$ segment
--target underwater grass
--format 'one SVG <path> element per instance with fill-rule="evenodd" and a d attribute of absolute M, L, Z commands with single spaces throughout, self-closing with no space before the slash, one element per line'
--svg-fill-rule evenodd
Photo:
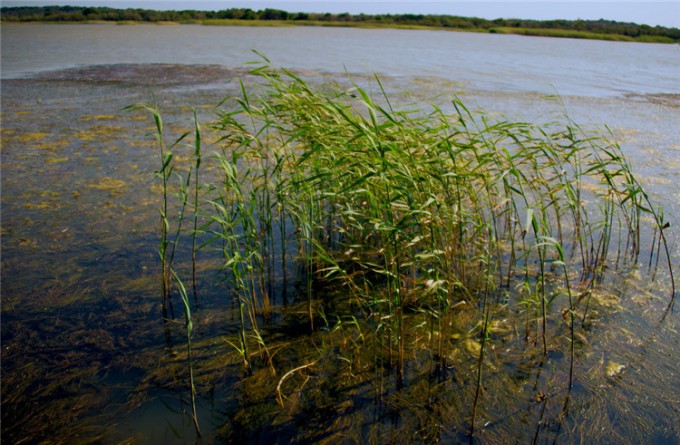
<path fill-rule="evenodd" d="M 484 389 L 486 379 L 496 380 L 498 352 L 488 352 L 503 322 L 494 317 L 505 311 L 524 315 L 524 324 L 508 327 L 522 339 L 512 344 L 522 349 L 511 353 L 545 357 L 556 348 L 568 348 L 569 369 L 563 381 L 536 379 L 541 406 L 539 425 L 555 397 L 563 397 L 562 421 L 567 412 L 575 373 L 577 339 L 585 338 L 590 300 L 611 269 L 622 273 L 639 268 L 644 241 L 652 239 L 646 265 L 657 268 L 664 253 L 670 275 L 671 309 L 675 291 L 662 211 L 653 206 L 618 146 L 602 136 L 586 132 L 568 118 L 539 127 L 526 122 L 492 121 L 483 114 L 473 113 L 456 97 L 445 107 L 394 109 L 379 79 L 377 99 L 358 86 L 315 88 L 291 71 L 274 69 L 265 61 L 250 72 L 258 81 L 251 85 L 241 84 L 241 96 L 226 98 L 211 129 L 221 135 L 216 155 L 208 159 L 219 167 L 206 182 L 211 240 L 204 245 L 220 250 L 223 260 L 223 284 L 239 312 L 239 334 L 229 342 L 238 353 L 248 377 L 268 368 L 271 395 L 285 408 L 284 389 L 303 372 L 311 372 L 334 359 L 361 370 L 356 352 L 333 357 L 335 333 L 358 328 L 362 341 L 351 341 L 358 349 L 369 348 L 378 399 L 383 399 L 384 373 L 395 376 L 397 387 L 406 383 L 417 354 L 413 348 L 426 335 L 433 374 L 446 375 L 460 350 L 474 358 L 475 365 L 467 371 L 476 383 L 460 387 L 463 397 L 455 402 L 459 425 L 466 425 L 470 436 L 478 434 L 477 417 L 486 416 L 491 397 Z M 328 343 L 316 358 L 307 356 L 296 362 L 282 359 L 267 343 L 268 322 L 290 299 L 301 308 L 310 338 L 323 331 Z M 452 320 L 462 306 L 472 318 L 466 336 L 452 333 Z M 173 248 L 178 244 L 190 180 L 176 180 L 182 198 Z M 198 211 L 200 136 L 196 119 L 194 210 Z M 164 210 L 166 205 L 169 157 L 161 148 Z M 411 326 L 415 314 L 425 314 L 428 321 Z M 292 294 L 287 283 L 298 283 Z M 537 359 L 539 370 L 546 359 Z"/>

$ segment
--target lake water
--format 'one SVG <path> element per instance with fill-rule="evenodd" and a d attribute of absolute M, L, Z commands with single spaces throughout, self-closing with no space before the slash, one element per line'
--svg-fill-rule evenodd
<path fill-rule="evenodd" d="M 371 74 L 379 74 L 394 102 L 443 105 L 454 95 L 494 116 L 543 123 L 562 113 L 561 105 L 542 96 L 558 93 L 571 118 L 588 129 L 608 125 L 653 200 L 661 204 L 671 227 L 666 231 L 677 276 L 680 247 L 680 46 L 429 31 L 178 26 L 54 25 L 2 25 L 2 440 L 9 442 L 181 443 L 194 442 L 193 427 L 188 421 L 180 325 L 161 323 L 158 290 L 158 186 L 153 182 L 157 159 L 151 118 L 121 111 L 126 105 L 157 99 L 172 134 L 191 130 L 193 106 L 204 121 L 213 117 L 212 108 L 226 95 L 239 93 L 236 79 L 245 76 L 244 63 L 259 59 L 252 50 L 316 83 L 351 79 L 376 91 Z M 667 301 L 668 275 L 662 272 L 650 280 L 628 286 L 600 310 L 602 320 L 580 345 L 577 378 L 569 419 L 560 418 L 559 406 L 539 403 L 531 387 L 541 387 L 557 403 L 565 361 L 557 350 L 546 358 L 493 364 L 513 375 L 508 387 L 518 386 L 529 398 L 506 411 L 507 400 L 490 392 L 484 396 L 500 403 L 488 409 L 480 442 L 494 443 L 503 437 L 564 443 L 581 440 L 603 443 L 679 443 L 680 377 L 676 369 L 680 341 L 677 311 L 660 323 L 660 314 Z M 235 335 L 238 313 L 225 297 L 217 280 L 206 280 L 198 288 L 203 298 L 195 313 L 197 355 L 201 363 L 199 414 L 206 443 L 234 442 L 399 441 L 414 431 L 438 430 L 437 436 L 420 435 L 423 441 L 466 442 L 465 422 L 452 420 L 436 409 L 464 404 L 450 399 L 428 408 L 436 393 L 457 394 L 447 382 L 418 380 L 402 389 L 385 377 L 386 397 L 382 404 L 373 402 L 375 382 L 350 372 L 339 378 L 359 382 L 349 390 L 330 380 L 328 393 L 286 414 L 262 388 L 268 387 L 268 372 L 242 379 L 233 348 L 221 339 Z M 287 321 L 271 327 L 274 346 L 277 329 L 294 336 L 295 305 L 277 315 Z M 203 272 L 214 275 L 214 258 L 209 258 Z M 455 377 L 456 388 L 464 393 L 465 377 Z M 595 413 L 605 413 L 593 428 L 587 429 Z M 288 355 L 310 353 L 290 347 Z"/>
<path fill-rule="evenodd" d="M 532 92 L 601 97 L 648 94 L 680 94 L 680 45 L 639 45 L 626 43 L 435 31 L 364 30 L 336 28 L 250 28 L 186 26 L 153 26 L 53 25 L 23 26 L 5 25 L 2 30 L 2 78 L 12 78 L 36 72 L 94 64 L 129 63 L 209 64 L 240 66 L 255 59 L 252 49 L 268 56 L 274 65 L 339 73 L 346 70 L 352 73 L 377 73 L 394 76 L 433 76 L 461 83 L 467 88 L 488 91 Z"/>

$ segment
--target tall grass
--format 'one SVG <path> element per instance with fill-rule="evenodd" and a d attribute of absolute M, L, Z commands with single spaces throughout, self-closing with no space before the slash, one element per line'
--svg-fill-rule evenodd
<path fill-rule="evenodd" d="M 195 171 L 191 260 L 192 258 L 192 281 L 194 294 L 196 298 L 196 259 L 199 210 L 199 172 L 201 161 L 201 131 L 194 111 L 194 164 L 189 170 L 185 177 L 175 173 L 174 151 L 191 132 L 182 133 L 171 145 L 165 143 L 165 131 L 159 107 L 155 104 L 151 105 L 131 105 L 127 110 L 144 110 L 152 115 L 155 123 L 155 133 L 161 164 L 160 168 L 156 173 L 161 183 L 160 232 L 160 242 L 159 253 L 161 265 L 161 284 L 162 310 L 166 337 L 170 339 L 169 324 L 169 317 L 174 318 L 171 296 L 174 282 L 182 303 L 187 350 L 190 393 L 191 397 L 192 419 L 198 438 L 201 434 L 196 409 L 196 389 L 194 381 L 194 364 L 192 350 L 193 323 L 189 298 L 184 284 L 173 266 L 179 243 L 184 231 L 183 227 L 186 209 L 189 202 L 192 173 Z M 171 209 L 169 199 L 172 194 L 176 195 L 179 202 L 174 208 L 176 213 L 173 218 L 170 213 Z"/>
<path fill-rule="evenodd" d="M 196 255 L 198 249 L 197 244 L 197 238 L 199 231 L 198 223 L 199 219 L 199 207 L 200 209 L 199 196 L 200 186 L 199 175 L 202 157 L 201 148 L 202 141 L 201 134 L 201 130 L 195 109 L 193 113 L 194 121 L 194 157 L 195 163 L 193 168 L 195 172 L 193 212 L 194 212 L 192 236 L 192 247 L 191 251 L 192 259 L 192 286 L 195 300 L 197 297 Z"/>
<path fill-rule="evenodd" d="M 400 110 L 393 107 L 379 79 L 375 79 L 380 94 L 375 98 L 359 86 L 315 88 L 290 71 L 273 69 L 266 61 L 250 72 L 258 81 L 249 87 L 242 83 L 240 96 L 225 99 L 225 108 L 211 128 L 221 136 L 215 158 L 221 176 L 210 185 L 214 193 L 210 200 L 213 241 L 222 251 L 225 282 L 239 309 L 240 328 L 237 345 L 245 370 L 251 373 L 257 362 L 278 373 L 261 328 L 277 310 L 277 301 L 286 301 L 289 279 L 303 284 L 293 299 L 304 302 L 310 333 L 328 326 L 323 288 L 342 288 L 348 305 L 363 315 L 373 334 L 374 363 L 404 381 L 409 340 L 405 322 L 410 313 L 424 312 L 431 318 L 430 332 L 437 337 L 435 355 L 440 372 L 446 368 L 447 350 L 462 347 L 446 336 L 449 309 L 462 304 L 478 308 L 479 346 L 474 389 L 470 409 L 470 434 L 475 434 L 476 419 L 484 398 L 484 372 L 493 316 L 501 306 L 525 315 L 525 345 L 545 356 L 551 347 L 558 347 L 561 326 L 567 325 L 570 354 L 569 389 L 574 381 L 574 344 L 577 315 L 585 322 L 589 296 L 610 269 L 636 269 L 644 239 L 653 238 L 657 261 L 664 250 L 673 282 L 662 212 L 653 207 L 618 146 L 604 138 L 586 132 L 568 118 L 543 126 L 504 120 L 490 121 L 485 115 L 472 112 L 456 97 L 446 106 Z M 199 127 L 196 123 L 196 165 L 194 209 L 198 209 Z M 281 404 L 281 383 L 307 364 L 285 373 L 277 389 Z"/>
<path fill-rule="evenodd" d="M 180 295 L 183 305 L 183 309 L 185 321 L 185 327 L 188 365 L 189 371 L 189 386 L 192 412 L 191 416 L 196 432 L 199 437 L 201 436 L 196 407 L 196 388 L 194 380 L 194 367 L 192 345 L 192 341 L 193 325 L 191 313 L 191 307 L 188 295 L 185 287 L 182 281 L 173 269 L 172 272 L 173 277 L 177 284 Z"/>

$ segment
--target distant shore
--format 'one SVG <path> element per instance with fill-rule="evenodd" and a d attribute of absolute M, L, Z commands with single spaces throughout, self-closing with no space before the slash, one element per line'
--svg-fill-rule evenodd
<path fill-rule="evenodd" d="M 472 17 L 462 17 L 443 15 L 402 14 L 364 15 L 290 12 L 273 9 L 255 11 L 248 9 L 230 9 L 219 11 L 161 11 L 138 9 L 120 9 L 101 7 L 52 6 L 48 7 L 2 7 L 1 24 L 22 23 L 114 24 L 129 25 L 135 24 L 229 26 L 274 27 L 307 26 L 364 28 L 369 29 L 397 29 L 438 30 L 581 39 L 669 44 L 680 43 L 680 29 L 603 20 L 553 20 L 545 21 L 514 19 L 500 19 L 490 20 Z"/>
<path fill-rule="evenodd" d="M 392 23 L 388 24 L 366 23 L 333 22 L 323 21 L 260 21 L 229 19 L 210 19 L 198 21 L 160 21 L 156 22 L 140 21 L 106 21 L 100 20 L 78 21 L 41 21 L 19 22 L 3 22 L 3 25 L 20 24 L 112 24 L 124 26 L 143 25 L 171 26 L 188 25 L 217 26 L 274 27 L 314 26 L 321 27 L 338 27 L 368 29 L 434 30 L 457 32 L 467 32 L 518 35 L 522 36 L 564 38 L 596 40 L 630 42 L 669 44 L 679 43 L 668 37 L 646 35 L 635 37 L 619 34 L 596 33 L 584 31 L 541 28 L 516 28 L 502 27 L 485 29 L 481 28 L 472 28 L 464 29 L 432 26 Z"/>

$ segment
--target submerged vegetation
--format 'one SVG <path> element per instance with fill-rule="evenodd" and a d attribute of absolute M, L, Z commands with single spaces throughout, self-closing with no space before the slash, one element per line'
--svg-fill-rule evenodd
<path fill-rule="evenodd" d="M 603 20 L 550 20 L 546 21 L 515 19 L 500 19 L 490 20 L 473 17 L 462 17 L 445 15 L 405 14 L 380 14 L 376 15 L 291 12 L 270 8 L 256 11 L 245 8 L 235 8 L 217 11 L 182 10 L 162 11 L 143 9 L 120 9 L 105 7 L 43 6 L 39 7 L 2 7 L 2 22 L 81 22 L 85 23 L 112 22 L 125 24 L 143 22 L 162 24 L 175 23 L 187 23 L 213 25 L 247 26 L 326 26 L 377 27 L 411 29 L 436 29 L 515 34 L 537 36 L 665 43 L 680 43 L 680 29 Z"/>
<path fill-rule="evenodd" d="M 617 145 L 604 137 L 586 132 L 568 118 L 545 126 L 498 120 L 471 111 L 457 98 L 445 107 L 405 109 L 393 105 L 377 77 L 377 98 L 358 85 L 314 87 L 292 72 L 273 69 L 266 63 L 250 72 L 260 80 L 252 85 L 241 82 L 241 95 L 224 99 L 211 130 L 217 135 L 215 156 L 205 157 L 199 124 L 195 124 L 194 163 L 183 176 L 173 174 L 177 155 L 190 131 L 166 145 L 160 110 L 145 106 L 154 116 L 162 164 L 161 241 L 163 317 L 173 318 L 172 300 L 179 298 L 184 309 L 187 350 L 170 361 L 175 376 L 180 361 L 187 363 L 193 419 L 197 432 L 201 421 L 193 398 L 213 390 L 213 377 L 225 363 L 243 368 L 238 397 L 248 399 L 249 409 L 229 417 L 220 434 L 230 440 L 263 439 L 259 431 L 267 430 L 281 439 L 302 441 L 348 439 L 368 442 L 462 440 L 473 436 L 502 438 L 511 416 L 530 427 L 527 438 L 554 437 L 601 439 L 615 431 L 606 418 L 597 419 L 598 432 L 569 419 L 570 400 L 599 387 L 586 382 L 614 379 L 626 368 L 612 359 L 597 366 L 579 364 L 595 322 L 617 303 L 612 274 L 625 280 L 643 266 L 652 274 L 667 264 L 670 311 L 675 294 L 673 272 L 664 232 L 668 227 L 662 210 L 652 204 Z M 192 340 L 191 306 L 200 302 L 200 291 L 192 302 L 183 283 L 195 279 L 197 261 L 218 255 L 220 282 L 238 328 L 218 342 Z M 191 195 L 194 200 L 193 228 L 182 225 Z M 280 425 L 307 423 L 307 427 L 288 437 Z M 175 263 L 171 260 L 178 249 L 192 252 Z M 507 406 L 503 400 L 525 400 L 526 407 Z M 167 206 L 175 186 L 179 204 Z"/>

